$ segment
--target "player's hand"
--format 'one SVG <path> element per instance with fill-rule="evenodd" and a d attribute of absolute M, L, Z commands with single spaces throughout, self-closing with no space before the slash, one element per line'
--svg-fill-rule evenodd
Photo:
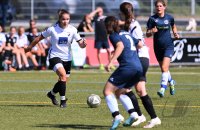
<path fill-rule="evenodd" d="M 179 39 L 180 38 L 178 33 L 174 33 L 174 37 L 175 39 Z"/>
<path fill-rule="evenodd" d="M 111 67 L 113 66 L 112 63 L 109 63 L 106 68 L 106 71 L 109 72 L 111 71 Z"/>
<path fill-rule="evenodd" d="M 151 33 L 153 34 L 157 32 L 158 32 L 158 30 L 156 26 L 155 27 L 151 29 Z"/>

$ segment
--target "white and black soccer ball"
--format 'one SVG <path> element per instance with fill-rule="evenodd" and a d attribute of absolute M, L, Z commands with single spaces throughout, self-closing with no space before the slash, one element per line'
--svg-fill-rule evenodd
<path fill-rule="evenodd" d="M 91 94 L 91 95 L 87 97 L 87 103 L 89 107 L 94 108 L 98 107 L 101 103 L 101 98 L 97 95 L 95 94 Z"/>

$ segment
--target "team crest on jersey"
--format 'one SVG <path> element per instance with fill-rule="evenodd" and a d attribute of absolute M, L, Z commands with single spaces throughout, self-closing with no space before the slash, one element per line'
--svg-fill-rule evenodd
<path fill-rule="evenodd" d="M 157 24 L 158 20 L 158 19 L 156 19 L 155 21 Z"/>
<path fill-rule="evenodd" d="M 169 24 L 169 21 L 168 20 L 164 20 L 164 24 Z"/>

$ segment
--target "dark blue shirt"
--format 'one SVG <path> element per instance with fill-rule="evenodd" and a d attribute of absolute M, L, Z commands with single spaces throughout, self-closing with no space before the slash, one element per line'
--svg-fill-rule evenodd
<path fill-rule="evenodd" d="M 121 41 L 123 43 L 124 47 L 124 48 L 121 54 L 118 58 L 117 61 L 118 59 L 119 65 L 120 67 L 124 67 L 128 69 L 130 69 L 132 67 L 134 69 L 139 68 L 139 69 L 141 68 L 141 64 L 139 59 L 138 56 L 136 48 L 136 44 L 137 45 L 139 41 L 133 37 L 127 32 L 123 31 L 122 30 L 119 34 L 117 33 L 112 33 L 109 37 L 110 40 L 114 48 L 116 49 L 116 47 L 117 43 Z"/>
<path fill-rule="evenodd" d="M 155 25 L 158 30 L 159 31 L 154 34 L 154 46 L 157 46 L 158 48 L 162 48 L 173 47 L 174 46 L 173 43 L 170 31 L 171 30 L 170 26 L 174 26 L 174 20 L 173 16 L 169 15 L 170 14 L 165 14 L 164 17 L 160 17 L 156 14 L 152 16 L 151 16 L 148 21 L 147 24 L 147 29 L 151 29 L 155 27 Z"/>

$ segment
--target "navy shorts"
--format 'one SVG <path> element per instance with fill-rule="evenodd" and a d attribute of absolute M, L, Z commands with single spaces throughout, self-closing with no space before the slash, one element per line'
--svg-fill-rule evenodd
<path fill-rule="evenodd" d="M 149 67 L 149 59 L 145 57 L 141 57 L 139 58 L 142 66 L 143 72 L 141 78 L 140 76 L 140 81 L 145 81 L 146 83 L 146 74 Z"/>
<path fill-rule="evenodd" d="M 157 61 L 161 62 L 159 61 L 163 61 L 164 57 L 168 57 L 171 58 L 172 57 L 174 52 L 174 48 L 172 47 L 168 47 L 170 48 L 161 48 L 157 49 L 159 48 L 154 48 L 154 49 L 155 54 Z"/>
<path fill-rule="evenodd" d="M 112 74 L 108 80 L 108 81 L 114 85 L 119 88 L 129 88 L 133 86 L 140 81 L 140 78 L 142 74 L 142 70 L 134 69 L 121 69 L 119 66 Z"/>
<path fill-rule="evenodd" d="M 110 47 L 108 41 L 95 41 L 95 48 L 98 49 L 102 49 L 100 48 L 107 49 Z"/>
<path fill-rule="evenodd" d="M 56 64 L 61 63 L 63 66 L 65 70 L 67 75 L 70 75 L 71 67 L 71 61 L 63 61 L 59 58 L 58 57 L 54 57 L 54 58 L 49 59 L 49 64 L 50 62 L 49 68 L 52 69 L 53 69 Z"/>

